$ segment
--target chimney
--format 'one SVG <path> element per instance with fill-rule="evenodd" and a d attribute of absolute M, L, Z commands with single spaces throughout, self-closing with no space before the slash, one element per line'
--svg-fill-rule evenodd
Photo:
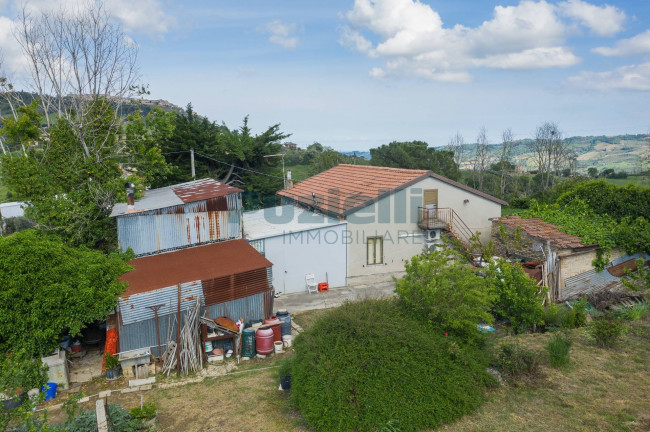
<path fill-rule="evenodd" d="M 125 186 L 126 190 L 127 202 L 127 213 L 133 212 L 135 210 L 134 203 L 135 205 L 134 198 L 134 191 L 135 185 L 132 183 L 126 183 Z"/>
<path fill-rule="evenodd" d="M 293 188 L 293 182 L 291 176 L 291 170 L 288 170 L 285 182 L 285 190 L 287 190 Z"/>

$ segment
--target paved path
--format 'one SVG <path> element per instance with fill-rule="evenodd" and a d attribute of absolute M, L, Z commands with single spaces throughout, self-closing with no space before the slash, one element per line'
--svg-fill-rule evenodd
<path fill-rule="evenodd" d="M 395 285 L 393 281 L 388 281 L 371 284 L 330 289 L 329 293 L 299 293 L 283 294 L 274 300 L 274 310 L 279 310 L 283 309 L 292 313 L 309 310 L 329 308 L 338 306 L 347 300 L 354 300 L 368 298 L 377 298 L 394 296 Z"/>

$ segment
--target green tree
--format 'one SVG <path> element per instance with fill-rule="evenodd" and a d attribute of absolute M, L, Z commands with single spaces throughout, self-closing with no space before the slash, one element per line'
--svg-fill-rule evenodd
<path fill-rule="evenodd" d="M 509 319 L 515 331 L 526 330 L 535 325 L 543 324 L 544 309 L 542 305 L 542 301 L 545 295 L 545 288 L 537 286 L 534 280 L 529 277 L 519 265 L 500 260 L 496 263 L 491 263 L 486 269 L 486 279 L 494 295 L 493 310 L 499 317 Z"/>
<path fill-rule="evenodd" d="M 417 313 L 422 315 L 434 325 L 453 334 L 471 339 L 480 336 L 476 325 L 482 322 L 491 323 L 493 318 L 489 311 L 492 300 L 489 287 L 485 280 L 474 273 L 470 267 L 451 258 L 446 250 L 432 252 L 427 255 L 417 255 L 405 264 L 406 273 L 403 278 L 396 280 L 396 291 L 400 298 Z"/>
<path fill-rule="evenodd" d="M 133 257 L 132 253 L 113 253 L 109 255 L 83 247 L 77 248 L 66 245 L 60 237 L 35 230 L 26 230 L 9 237 L 0 237 L 0 336 L 0 355 L 23 349 L 30 356 L 39 356 L 51 352 L 58 344 L 59 337 L 66 332 L 72 335 L 78 335 L 84 326 L 97 320 L 104 320 L 117 304 L 117 296 L 124 290 L 125 284 L 118 281 L 118 277 L 131 269 L 126 263 Z"/>
<path fill-rule="evenodd" d="M 38 146 L 28 148 L 24 157 L 12 157 L 11 153 L 0 158 L 0 179 L 11 191 L 16 199 L 30 202 L 25 215 L 38 223 L 40 228 L 55 232 L 73 243 L 108 250 L 114 247 L 116 235 L 113 221 L 108 217 L 115 201 L 124 196 L 124 179 L 121 167 L 135 167 L 131 178 L 136 183 L 147 185 L 150 178 L 166 172 L 167 168 L 156 139 L 157 128 L 163 126 L 157 120 L 158 112 L 153 112 L 144 120 L 134 116 L 119 134 L 110 132 L 114 125 L 114 114 L 107 100 L 99 100 L 94 106 L 96 110 L 86 113 L 86 120 L 93 119 L 83 131 L 83 145 L 76 131 L 66 119 L 60 119 L 49 131 L 49 140 L 41 135 Z M 18 140 L 20 130 L 2 128 Z M 25 130 L 30 131 L 35 119 L 23 125 Z M 95 151 L 87 157 L 86 149 L 90 143 Z"/>
<path fill-rule="evenodd" d="M 587 171 L 589 177 L 594 178 L 596 178 L 598 175 L 598 169 L 595 167 L 589 167 Z"/>
<path fill-rule="evenodd" d="M 460 171 L 454 159 L 454 152 L 446 150 L 437 150 L 422 141 L 400 142 L 394 142 L 370 149 L 371 159 L 371 164 L 377 166 L 411 169 L 422 169 L 429 170 L 454 180 L 460 179 Z"/>

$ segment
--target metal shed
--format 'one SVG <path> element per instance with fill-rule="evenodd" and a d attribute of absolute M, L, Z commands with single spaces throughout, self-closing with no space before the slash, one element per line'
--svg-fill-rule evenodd
<path fill-rule="evenodd" d="M 124 251 L 130 247 L 137 256 L 141 256 L 179 249 L 196 245 L 241 238 L 242 232 L 241 203 L 241 194 L 242 190 L 210 179 L 204 179 L 146 191 L 144 197 L 137 200 L 131 208 L 125 203 L 115 204 L 110 217 L 117 217 L 118 245 Z"/>
<path fill-rule="evenodd" d="M 121 351 L 150 347 L 157 353 L 157 333 L 153 307 L 158 306 L 158 330 L 161 336 L 161 344 L 163 352 L 166 344 L 165 338 L 169 325 L 173 326 L 180 305 L 182 322 L 185 311 L 198 300 L 203 307 L 202 312 L 211 318 L 226 316 L 234 320 L 242 317 L 246 323 L 262 320 L 272 313 L 273 289 L 267 277 L 267 269 L 272 264 L 242 239 L 224 242 L 134 259 L 129 264 L 135 267 L 133 271 L 122 276 L 122 280 L 128 282 L 127 291 L 120 297 L 118 307 L 118 327 Z"/>
<path fill-rule="evenodd" d="M 313 273 L 317 282 L 328 282 L 331 287 L 345 286 L 347 273 L 346 222 L 289 205 L 243 213 L 245 239 L 269 260 L 273 263 L 272 282 L 277 293 L 303 292 L 306 290 L 305 275 Z"/>

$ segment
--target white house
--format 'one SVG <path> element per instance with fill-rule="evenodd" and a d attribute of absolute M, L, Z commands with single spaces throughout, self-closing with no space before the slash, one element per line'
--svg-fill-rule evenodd
<path fill-rule="evenodd" d="M 292 206 L 280 206 L 271 208 L 243 213 L 245 239 L 272 263 L 272 284 L 276 293 L 304 292 L 306 288 L 305 275 L 313 273 L 316 282 L 328 282 L 330 287 L 338 287 L 345 286 L 347 277 L 346 246 L 343 242 L 345 234 L 346 222 Z"/>
<path fill-rule="evenodd" d="M 347 284 L 364 283 L 377 279 L 378 275 L 385 278 L 404 270 L 404 262 L 439 242 L 440 231 L 447 231 L 466 243 L 472 235 L 480 232 L 481 241 L 489 241 L 491 232 L 490 218 L 501 216 L 501 206 L 507 202 L 427 170 L 414 170 L 369 166 L 341 164 L 295 185 L 290 189 L 278 192 L 284 204 L 291 204 L 347 222 L 345 233 L 342 241 L 347 250 Z"/>

